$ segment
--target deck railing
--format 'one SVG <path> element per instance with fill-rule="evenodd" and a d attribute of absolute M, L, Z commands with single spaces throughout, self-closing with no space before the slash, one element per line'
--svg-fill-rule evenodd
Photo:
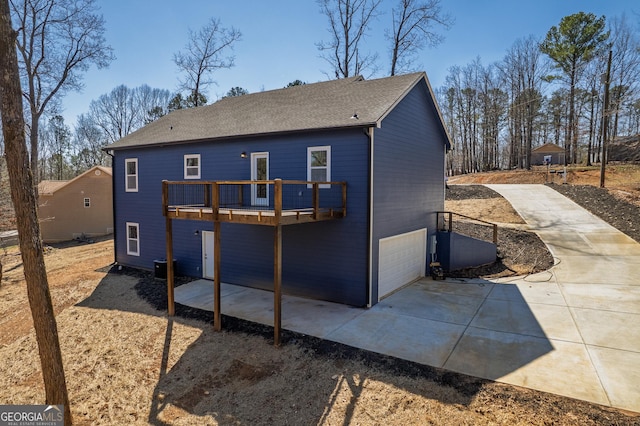
<path fill-rule="evenodd" d="M 478 222 L 490 228 L 491 234 L 491 239 L 494 244 L 497 244 L 498 236 L 498 227 L 496 224 L 486 221 L 461 214 L 449 211 L 437 211 L 437 229 L 440 231 L 445 231 L 452 232 L 454 229 L 454 221 L 453 219 L 454 215 L 466 219 L 467 221 Z M 488 239 L 487 237 L 482 239 Z"/>
<path fill-rule="evenodd" d="M 311 215 L 316 220 L 327 214 L 339 217 L 346 216 L 346 182 L 316 182 L 275 179 L 277 180 L 243 181 L 163 181 L 163 213 L 165 217 L 169 211 L 198 211 L 212 214 L 215 221 L 220 214 L 249 213 L 261 214 L 266 213 L 279 218 L 285 213 L 292 213 Z"/>

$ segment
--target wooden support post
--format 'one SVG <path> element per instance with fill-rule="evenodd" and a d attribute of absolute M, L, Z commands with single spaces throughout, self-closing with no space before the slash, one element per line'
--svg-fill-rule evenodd
<path fill-rule="evenodd" d="M 343 182 L 342 185 L 342 203 L 343 217 L 346 217 L 347 196 L 347 187 L 346 182 Z"/>
<path fill-rule="evenodd" d="M 221 227 L 219 221 L 215 221 L 214 224 L 214 331 L 221 331 L 221 238 L 220 231 Z"/>
<path fill-rule="evenodd" d="M 174 279 L 173 256 L 172 226 L 172 219 L 168 217 L 166 219 L 166 257 L 167 263 L 166 267 L 167 281 L 168 313 L 169 317 L 175 314 L 174 291 Z"/>
<path fill-rule="evenodd" d="M 498 239 L 498 226 L 495 224 L 493 224 L 493 243 L 497 245 Z"/>
<path fill-rule="evenodd" d="M 162 206 L 163 210 L 162 212 L 165 217 L 167 216 L 168 204 L 169 204 L 168 189 L 168 181 L 164 180 L 162 182 Z"/>
<path fill-rule="evenodd" d="M 312 191 L 313 191 L 312 195 L 313 203 L 313 216 L 314 220 L 318 220 L 319 216 L 319 184 L 316 182 L 314 182 Z"/>
<path fill-rule="evenodd" d="M 274 184 L 274 207 L 275 223 L 280 225 L 280 221 L 282 214 L 282 179 L 275 179 Z"/>
<path fill-rule="evenodd" d="M 280 345 L 281 319 L 281 301 L 282 297 L 281 290 L 282 268 L 282 226 L 278 223 L 275 227 L 274 244 L 274 346 L 279 347 Z"/>
<path fill-rule="evenodd" d="M 452 212 L 448 212 L 448 232 L 452 232 Z"/>
<path fill-rule="evenodd" d="M 212 213 L 213 219 L 214 221 L 218 221 L 219 206 L 219 186 L 217 182 L 212 182 L 212 195 L 211 199 L 212 207 Z"/>

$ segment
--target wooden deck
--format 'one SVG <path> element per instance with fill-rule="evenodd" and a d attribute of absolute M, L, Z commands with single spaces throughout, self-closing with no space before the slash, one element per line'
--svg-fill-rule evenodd
<path fill-rule="evenodd" d="M 317 182 L 272 180 L 274 181 L 247 181 L 175 182 L 163 181 L 163 215 L 170 219 L 199 220 L 263 225 L 272 226 L 297 224 L 338 219 L 346 216 L 346 182 Z M 242 195 L 257 185 L 263 185 L 267 191 L 272 187 L 272 203 L 265 205 L 253 205 L 245 201 L 252 197 Z M 299 196 L 303 191 L 307 193 L 306 197 Z M 330 189 L 322 188 L 329 185 Z M 289 203 L 292 207 L 286 208 Z"/>
<path fill-rule="evenodd" d="M 221 331 L 221 249 L 221 223 L 225 222 L 272 226 L 274 230 L 273 256 L 274 262 L 274 346 L 280 346 L 282 283 L 282 226 L 338 219 L 346 216 L 346 182 L 329 182 L 285 181 L 278 179 L 270 181 L 210 181 L 162 182 L 162 202 L 166 225 L 166 259 L 173 259 L 173 219 L 213 221 L 214 239 L 214 330 Z M 172 316 L 175 312 L 174 277 L 173 262 L 167 262 L 167 281 L 168 315 Z"/>

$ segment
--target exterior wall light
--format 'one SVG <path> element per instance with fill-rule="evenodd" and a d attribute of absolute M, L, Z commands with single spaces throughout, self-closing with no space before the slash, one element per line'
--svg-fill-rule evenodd
<path fill-rule="evenodd" d="M 242 159 L 246 159 L 247 157 L 247 153 L 243 151 L 240 155 L 240 156 Z"/>

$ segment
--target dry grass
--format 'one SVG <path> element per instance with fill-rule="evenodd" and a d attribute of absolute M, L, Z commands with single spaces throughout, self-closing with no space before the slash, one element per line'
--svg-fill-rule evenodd
<path fill-rule="evenodd" d="M 459 200 L 445 200 L 445 210 L 455 212 L 464 212 L 464 214 L 473 218 L 479 218 L 493 223 L 524 224 L 524 220 L 518 215 L 509 202 L 502 198 L 489 198 L 491 199 L 473 200 L 475 199 Z"/>
<path fill-rule="evenodd" d="M 635 418 L 583 402 L 490 382 L 473 386 L 460 386 L 459 377 L 424 367 L 413 367 L 414 373 L 399 372 L 395 367 L 397 361 L 382 356 L 382 362 L 355 350 L 351 356 L 330 351 L 321 353 L 293 340 L 277 350 L 262 336 L 233 332 L 214 332 L 210 324 L 181 318 L 169 319 L 137 296 L 134 277 L 103 272 L 111 261 L 112 241 L 104 241 L 97 244 L 56 248 L 46 255 L 53 297 L 58 312 L 57 319 L 74 421 L 80 425 L 147 424 L 321 424 L 332 425 L 355 424 L 437 424 L 445 425 L 510 424 L 632 424 Z M 0 290 L 2 343 L 0 349 L 0 404 L 25 404 L 44 403 L 44 393 L 34 334 L 30 329 L 19 326 L 12 314 L 23 315 L 29 313 L 19 263 L 14 262 Z M 15 246 L 9 254 L 15 257 Z"/>

